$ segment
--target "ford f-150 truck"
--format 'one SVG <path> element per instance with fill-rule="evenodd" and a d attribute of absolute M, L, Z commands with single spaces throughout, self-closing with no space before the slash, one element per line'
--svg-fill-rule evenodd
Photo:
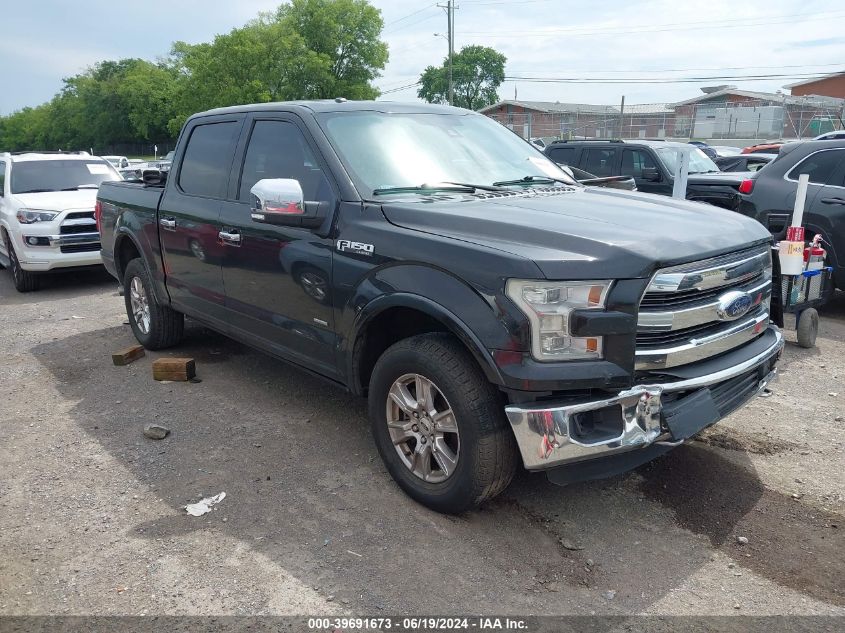
<path fill-rule="evenodd" d="M 459 512 L 502 492 L 518 467 L 546 471 L 553 482 L 565 483 L 623 472 L 666 452 L 744 404 L 773 378 L 783 342 L 779 329 L 769 323 L 772 282 L 771 235 L 755 220 L 708 205 L 634 192 L 580 186 L 529 143 L 487 117 L 455 107 L 336 101 L 274 103 L 218 109 L 191 116 L 181 132 L 170 172 L 145 171 L 143 183 L 102 183 L 96 208 L 105 266 L 121 282 L 133 333 L 150 350 L 178 344 L 185 316 L 368 397 L 373 437 L 390 474 L 411 497 L 439 511 Z"/>

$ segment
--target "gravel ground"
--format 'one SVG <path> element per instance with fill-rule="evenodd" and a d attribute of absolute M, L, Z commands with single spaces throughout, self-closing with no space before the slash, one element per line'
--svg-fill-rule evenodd
<path fill-rule="evenodd" d="M 111 353 L 134 343 L 114 281 L 103 273 L 53 277 L 39 293 L 18 295 L 5 271 L 0 274 L 0 419 L 4 428 L 0 454 L 0 615 L 63 614 L 337 614 L 468 613 L 531 614 L 845 614 L 845 454 L 845 295 L 839 294 L 825 311 L 817 349 L 807 350 L 788 344 L 772 397 L 757 399 L 699 439 L 626 476 L 563 488 L 550 485 L 543 475 L 522 473 L 501 497 L 477 511 L 458 517 L 441 516 L 413 503 L 389 480 L 369 436 L 364 401 L 194 324 L 180 349 L 150 354 L 125 368 L 112 366 Z M 152 359 L 164 355 L 194 357 L 201 383 L 156 383 L 151 376 Z M 208 515 L 192 518 L 183 506 L 223 490 L 228 496 Z M 143 437 L 147 423 L 165 424 L 173 432 L 161 442 Z"/>

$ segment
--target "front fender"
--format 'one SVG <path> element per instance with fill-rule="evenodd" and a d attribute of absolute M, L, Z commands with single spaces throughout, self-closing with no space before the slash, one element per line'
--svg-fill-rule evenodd
<path fill-rule="evenodd" d="M 356 344 L 374 318 L 390 308 L 401 307 L 414 309 L 435 319 L 457 337 L 474 356 L 488 379 L 495 384 L 504 385 L 504 380 L 493 356 L 495 350 L 525 350 L 525 330 L 517 315 L 511 313 L 509 303 L 500 302 L 496 295 L 486 295 L 448 272 L 432 266 L 397 264 L 375 270 L 357 286 L 344 305 L 339 319 L 341 364 L 345 367 L 353 390 L 359 391 L 361 386 L 357 384 L 355 368 Z"/>

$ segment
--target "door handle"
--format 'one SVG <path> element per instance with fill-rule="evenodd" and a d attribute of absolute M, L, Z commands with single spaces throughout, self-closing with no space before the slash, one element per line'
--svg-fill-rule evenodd
<path fill-rule="evenodd" d="M 845 199 L 836 197 L 832 198 L 824 198 L 820 201 L 825 204 L 836 205 L 845 205 Z"/>
<path fill-rule="evenodd" d="M 239 246 L 241 241 L 241 234 L 237 232 L 220 231 L 217 236 L 225 243 Z"/>
<path fill-rule="evenodd" d="M 176 230 L 176 220 L 173 218 L 160 218 L 159 223 L 162 228 L 168 230 Z"/>

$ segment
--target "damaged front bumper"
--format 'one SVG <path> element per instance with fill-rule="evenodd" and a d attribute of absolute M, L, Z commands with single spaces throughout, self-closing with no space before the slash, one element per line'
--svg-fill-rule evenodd
<path fill-rule="evenodd" d="M 776 375 L 775 363 L 783 347 L 782 333 L 771 326 L 766 337 L 767 345 L 765 349 L 731 366 L 697 376 L 683 378 L 677 381 L 638 385 L 608 398 L 560 403 L 542 403 L 508 406 L 505 411 L 513 429 L 525 466 L 529 470 L 546 470 L 569 464 L 608 457 L 656 445 L 666 447 L 676 446 L 739 407 L 765 387 Z M 623 462 L 633 467 L 649 459 L 643 452 L 644 460 L 628 459 Z"/>

